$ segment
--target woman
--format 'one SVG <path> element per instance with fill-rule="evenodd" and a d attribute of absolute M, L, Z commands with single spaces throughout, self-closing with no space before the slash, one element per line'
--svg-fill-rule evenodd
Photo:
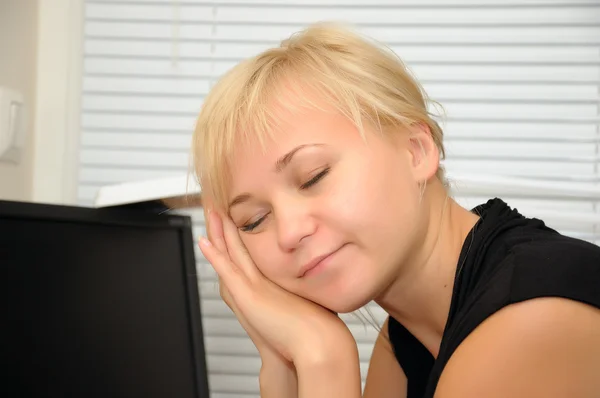
<path fill-rule="evenodd" d="M 591 398 L 600 396 L 600 249 L 594 245 L 562 236 L 538 220 L 526 218 L 497 198 L 469 211 L 449 197 L 440 161 L 444 153 L 441 129 L 427 111 L 427 100 L 421 88 L 394 54 L 343 28 L 317 24 L 273 48 L 236 66 L 210 91 L 199 117 L 193 143 L 196 171 L 203 188 L 209 237 L 200 241 L 200 249 L 219 275 L 222 295 L 256 345 L 262 360 L 260 377 L 261 397 L 361 397 L 361 384 L 357 348 L 351 333 L 335 313 L 353 312 L 374 299 L 389 315 L 374 347 L 363 396 L 371 398 L 426 397 L 545 397 Z"/>

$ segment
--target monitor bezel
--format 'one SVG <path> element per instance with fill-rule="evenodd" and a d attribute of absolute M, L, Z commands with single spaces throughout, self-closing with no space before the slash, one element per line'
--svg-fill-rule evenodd
<path fill-rule="evenodd" d="M 210 394 L 204 337 L 204 327 L 201 315 L 200 296 L 192 230 L 192 220 L 190 216 L 170 213 L 157 214 L 145 211 L 115 207 L 105 208 L 97 208 L 29 202 L 24 202 L 0 200 L 0 222 L 2 218 L 46 220 L 57 222 L 71 222 L 106 225 L 139 227 L 144 228 L 162 228 L 173 229 L 178 232 L 181 247 L 183 271 L 186 282 L 184 286 L 186 293 L 185 298 L 189 325 L 196 389 L 196 398 L 208 398 Z"/>

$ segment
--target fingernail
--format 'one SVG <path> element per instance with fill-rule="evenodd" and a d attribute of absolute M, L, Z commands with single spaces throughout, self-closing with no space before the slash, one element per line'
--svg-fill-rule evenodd
<path fill-rule="evenodd" d="M 200 244 L 208 247 L 212 246 L 211 242 L 206 238 L 205 237 L 201 237 L 200 240 Z"/>

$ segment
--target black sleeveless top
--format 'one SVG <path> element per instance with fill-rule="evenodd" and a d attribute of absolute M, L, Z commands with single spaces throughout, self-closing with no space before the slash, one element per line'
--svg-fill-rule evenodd
<path fill-rule="evenodd" d="M 562 297 L 582 302 L 600 308 L 600 247 L 584 241 L 564 236 L 546 226 L 543 221 L 525 217 L 499 199 L 493 199 L 473 209 L 481 218 L 466 238 L 458 262 L 449 314 L 437 359 L 405 328 L 393 318 L 389 318 L 389 336 L 396 358 L 408 380 L 408 398 L 432 398 L 444 367 L 461 342 L 480 324 L 491 315 L 508 305 L 539 297 Z"/>

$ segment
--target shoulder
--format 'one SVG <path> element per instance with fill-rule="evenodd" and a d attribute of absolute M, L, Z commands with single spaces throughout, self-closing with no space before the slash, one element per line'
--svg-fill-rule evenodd
<path fill-rule="evenodd" d="M 510 397 L 581 398 L 595 397 L 600 389 L 600 380 L 597 376 L 600 362 L 600 309 L 580 302 L 562 298 L 548 297 L 534 299 L 507 306 L 485 320 L 463 341 L 450 358 L 439 380 L 435 397 L 440 398 Z"/>
<path fill-rule="evenodd" d="M 513 248 L 508 258 L 511 263 L 512 272 L 510 284 L 510 302 L 515 303 L 539 297 L 563 297 L 586 303 L 600 308 L 600 252 L 600 247 L 585 241 L 561 235 L 555 234 L 521 244 Z"/>
<path fill-rule="evenodd" d="M 600 247 L 587 241 L 564 235 L 557 233 L 540 233 L 536 235 L 529 235 L 528 239 L 516 245 L 510 251 L 520 263 L 526 264 L 534 266 L 541 261 L 546 263 L 551 262 L 559 262 L 568 264 L 579 263 L 586 264 L 590 263 L 598 265 L 597 261 L 600 260 Z"/>
<path fill-rule="evenodd" d="M 526 229 L 513 229 L 509 239 L 503 240 L 505 250 L 500 250 L 496 253 L 498 262 L 494 267 L 479 267 L 467 300 L 462 306 L 445 350 L 437 384 L 437 398 L 494 396 L 529 397 L 539 396 L 579 398 L 591 396 L 579 391 L 566 391 L 572 386 L 587 386 L 593 391 L 600 390 L 594 369 L 600 368 L 600 263 L 600 246 L 552 232 Z"/>
<path fill-rule="evenodd" d="M 507 225 L 502 224 L 495 229 L 488 225 L 480 238 L 483 242 L 477 252 L 471 254 L 472 260 L 464 267 L 461 285 L 463 299 L 467 301 L 474 299 L 489 299 L 497 305 L 504 305 L 542 296 L 561 296 L 587 302 L 586 299 L 594 299 L 589 303 L 600 307 L 600 291 L 588 288 L 596 283 L 600 285 L 600 247 L 588 242 L 561 234 L 547 227 L 541 220 L 523 218 L 519 218 L 511 224 Z M 491 315 L 494 308 L 488 308 L 491 312 L 486 312 Z"/>

